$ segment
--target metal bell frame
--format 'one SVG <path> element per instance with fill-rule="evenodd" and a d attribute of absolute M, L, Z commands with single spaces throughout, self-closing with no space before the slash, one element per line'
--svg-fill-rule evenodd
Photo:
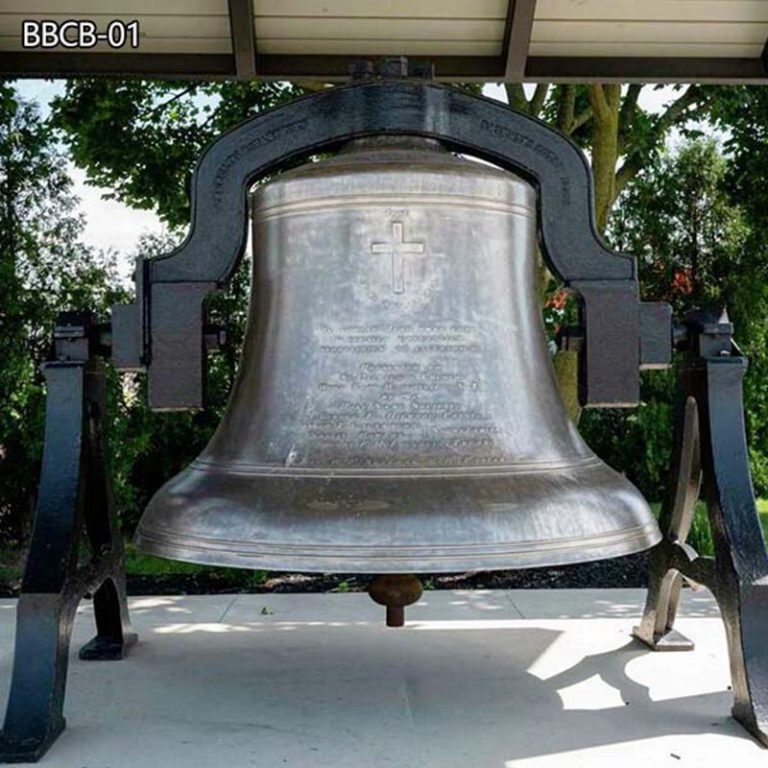
<path fill-rule="evenodd" d="M 585 156 L 568 138 L 537 120 L 488 99 L 413 77 L 399 64 L 357 83 L 315 93 L 251 118 L 216 140 L 207 150 L 195 171 L 192 187 L 192 227 L 186 240 L 173 253 L 137 264 L 137 301 L 113 309 L 111 327 L 98 326 L 90 315 L 62 314 L 54 332 L 54 356 L 43 368 L 48 386 L 44 453 L 34 527 L 19 599 L 12 680 L 0 743 L 0 762 L 37 761 L 64 728 L 63 708 L 70 638 L 76 609 L 83 596 L 92 595 L 98 635 L 79 652 L 83 660 L 119 660 L 136 638 L 128 622 L 122 544 L 115 514 L 106 459 L 105 357 L 121 370 L 148 370 L 150 407 L 161 410 L 201 408 L 207 340 L 204 300 L 230 280 L 246 246 L 248 188 L 257 180 L 358 137 L 382 134 L 410 134 L 438 139 L 451 149 L 473 155 L 516 173 L 537 187 L 540 247 L 550 269 L 579 297 L 581 322 L 563 343 L 580 349 L 580 403 L 593 407 L 637 405 L 640 368 L 669 366 L 674 346 L 681 351 L 676 434 L 669 495 L 659 519 L 664 539 L 652 550 L 649 596 L 637 637 L 655 650 L 688 650 L 693 644 L 673 629 L 683 581 L 709 586 L 718 602 L 726 628 L 734 696 L 733 716 L 760 742 L 768 747 L 768 657 L 763 640 L 768 632 L 768 560 L 751 484 L 743 416 L 742 381 L 747 363 L 735 345 L 727 318 L 698 313 L 674 325 L 668 305 L 640 302 L 635 259 L 609 251 L 598 236 L 594 221 L 591 174 Z M 702 487 L 715 542 L 715 558 L 701 558 L 685 541 Z"/>

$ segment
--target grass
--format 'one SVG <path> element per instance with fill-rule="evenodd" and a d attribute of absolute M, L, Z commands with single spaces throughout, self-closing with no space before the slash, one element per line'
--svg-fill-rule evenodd
<path fill-rule="evenodd" d="M 268 571 L 258 570 L 251 571 L 237 568 L 225 568 L 164 559 L 145 554 L 137 551 L 132 543 L 128 542 L 126 546 L 125 560 L 126 574 L 130 576 L 163 578 L 188 575 L 210 577 L 213 581 L 224 582 L 236 582 L 244 587 L 261 585 L 269 579 Z"/>
<path fill-rule="evenodd" d="M 199 576 L 206 576 L 218 581 L 236 581 L 245 586 L 257 586 L 267 581 L 269 577 L 268 571 L 258 570 L 251 571 L 237 568 L 227 568 L 170 560 L 149 555 L 137 551 L 132 542 L 127 542 L 125 556 L 126 575 L 145 577 L 157 577 L 186 575 Z"/>
<path fill-rule="evenodd" d="M 713 543 L 705 506 L 703 502 L 699 501 L 696 506 L 694 520 L 687 541 L 702 555 L 711 556 L 713 552 Z M 764 539 L 768 547 L 768 499 L 758 499 L 756 505 L 762 528 Z M 652 510 L 657 517 L 661 506 L 661 502 L 651 503 Z"/>
<path fill-rule="evenodd" d="M 757 502 L 757 509 L 760 516 L 761 522 L 763 527 L 764 535 L 768 528 L 768 499 L 758 499 Z"/>
<path fill-rule="evenodd" d="M 166 578 L 189 577 L 193 579 L 203 577 L 221 585 L 234 584 L 244 588 L 260 586 L 269 579 L 269 573 L 261 570 L 249 570 L 217 567 L 164 559 L 138 552 L 132 543 L 127 541 L 125 552 L 125 567 L 127 576 L 162 580 Z M 17 550 L 0 550 L 0 592 L 19 588 L 21 577 L 21 555 Z"/>
<path fill-rule="evenodd" d="M 132 544 L 126 546 L 126 572 L 132 575 L 157 576 L 183 574 L 195 574 L 207 570 L 206 566 L 190 563 L 168 560 L 144 554 L 136 551 Z"/>

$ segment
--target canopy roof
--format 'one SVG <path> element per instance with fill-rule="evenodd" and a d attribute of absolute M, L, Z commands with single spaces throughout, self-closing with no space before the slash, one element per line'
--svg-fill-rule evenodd
<path fill-rule="evenodd" d="M 768 36 L 768 0 L 3 0 L 0 15 L 0 74 L 14 76 L 99 74 L 162 77 L 295 79 L 300 78 L 346 79 L 351 60 L 399 54 L 434 62 L 438 80 L 560 81 L 659 81 L 768 82 L 765 53 Z M 104 41 L 92 49 L 55 48 L 50 50 L 22 49 L 22 20 L 90 19 L 103 31 L 112 20 L 139 21 L 140 47 L 114 50 Z"/>

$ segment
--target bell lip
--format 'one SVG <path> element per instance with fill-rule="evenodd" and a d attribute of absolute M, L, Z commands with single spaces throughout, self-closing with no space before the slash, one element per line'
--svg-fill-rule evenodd
<path fill-rule="evenodd" d="M 647 550 L 659 543 L 663 537 L 653 517 L 647 524 L 599 536 L 576 537 L 548 542 L 528 541 L 504 543 L 491 546 L 487 543 L 477 544 L 474 553 L 471 545 L 461 544 L 450 547 L 443 544 L 401 547 L 321 546 L 300 546 L 253 543 L 245 551 L 241 542 L 211 541 L 175 535 L 170 531 L 152 530 L 140 525 L 134 538 L 134 545 L 144 553 L 164 558 L 203 565 L 283 572 L 386 574 L 391 573 L 446 573 L 468 571 L 514 570 L 592 562 L 633 554 Z"/>

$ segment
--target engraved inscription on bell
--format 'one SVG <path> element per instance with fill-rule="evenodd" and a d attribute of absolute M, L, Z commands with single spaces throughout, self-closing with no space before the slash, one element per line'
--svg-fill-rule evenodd
<path fill-rule="evenodd" d="M 323 360 L 317 396 L 308 415 L 308 430 L 315 442 L 331 448 L 330 465 L 352 461 L 363 465 L 394 466 L 422 466 L 427 455 L 431 464 L 450 465 L 502 462 L 504 458 L 495 452 L 494 437 L 498 432 L 486 403 L 482 337 L 474 327 L 443 322 L 435 324 L 383 324 L 320 326 L 317 338 Z"/>

